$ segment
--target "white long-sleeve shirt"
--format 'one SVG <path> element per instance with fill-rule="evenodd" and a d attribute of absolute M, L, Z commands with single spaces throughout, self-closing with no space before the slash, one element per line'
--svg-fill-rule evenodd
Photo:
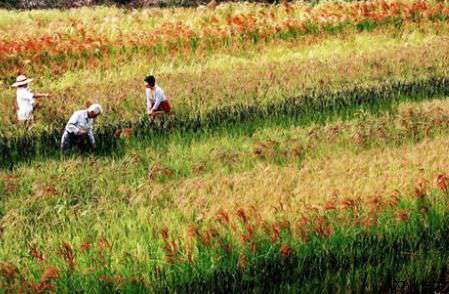
<path fill-rule="evenodd" d="M 152 95 L 151 90 L 150 88 L 146 88 L 146 94 L 147 100 L 146 98 L 147 106 L 147 112 L 149 112 L 152 110 L 157 110 L 161 102 L 166 101 L 167 99 L 165 95 L 163 90 L 158 86 L 155 86 L 154 91 L 154 95 Z"/>
<path fill-rule="evenodd" d="M 65 129 L 66 132 L 76 135 L 80 135 L 87 134 L 90 142 L 95 145 L 95 140 L 92 127 L 93 126 L 93 122 L 94 120 L 88 117 L 88 111 L 86 110 L 80 110 L 73 113 L 66 126 Z"/>
<path fill-rule="evenodd" d="M 24 87 L 19 87 L 17 90 L 17 98 L 16 98 L 18 110 L 17 113 L 19 121 L 20 120 L 27 120 L 31 118 L 32 113 L 34 109 L 35 102 L 34 95 L 28 88 Z"/>

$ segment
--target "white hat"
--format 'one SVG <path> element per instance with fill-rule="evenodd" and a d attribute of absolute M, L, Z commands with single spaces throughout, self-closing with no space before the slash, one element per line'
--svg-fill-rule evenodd
<path fill-rule="evenodd" d="M 87 112 L 93 112 L 98 115 L 98 114 L 102 113 L 103 110 L 102 109 L 101 105 L 97 104 L 93 104 L 89 106 L 87 110 L 89 111 Z"/>
<path fill-rule="evenodd" d="M 16 81 L 13 85 L 12 83 L 12 87 L 16 87 L 20 86 L 25 85 L 31 82 L 34 79 L 29 79 L 24 75 L 19 75 L 16 79 Z"/>

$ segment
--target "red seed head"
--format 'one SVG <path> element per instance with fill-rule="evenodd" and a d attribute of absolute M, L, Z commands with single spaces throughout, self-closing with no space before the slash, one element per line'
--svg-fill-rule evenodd
<path fill-rule="evenodd" d="M 11 263 L 0 263 L 0 275 L 6 279 L 6 281 L 13 281 L 17 276 L 19 272 L 17 267 Z"/>
<path fill-rule="evenodd" d="M 409 215 L 406 211 L 400 210 L 402 211 L 397 211 L 395 214 L 395 218 L 398 222 L 405 221 L 409 220 Z"/>
<path fill-rule="evenodd" d="M 284 244 L 282 246 L 281 244 L 280 252 L 281 256 L 287 258 L 285 257 L 289 257 L 292 253 L 293 252 L 291 248 L 288 245 Z"/>
<path fill-rule="evenodd" d="M 75 254 L 72 247 L 70 243 L 66 242 L 63 242 L 60 249 L 60 253 L 63 258 L 71 269 L 73 269 L 75 265 Z"/>
<path fill-rule="evenodd" d="M 324 210 L 328 211 L 329 210 L 335 210 L 336 208 L 335 202 L 331 200 L 329 201 L 327 201 L 324 205 Z"/>
<path fill-rule="evenodd" d="M 53 267 L 49 267 L 43 274 L 41 277 L 40 282 L 42 283 L 46 283 L 50 281 L 58 278 L 59 276 L 59 271 L 57 268 Z"/>
<path fill-rule="evenodd" d="M 164 227 L 165 228 L 161 229 L 161 235 L 164 240 L 167 240 L 169 237 L 168 228 Z"/>
<path fill-rule="evenodd" d="M 272 224 L 272 234 L 271 238 L 272 242 L 273 242 L 277 241 L 280 237 L 280 234 L 281 230 L 279 226 L 280 225 L 274 224 Z"/>
<path fill-rule="evenodd" d="M 449 187 L 449 176 L 444 174 L 439 174 L 437 178 L 437 185 L 440 190 L 445 193 L 448 193 Z"/>
<path fill-rule="evenodd" d="M 237 209 L 236 213 L 239 218 L 240 218 L 243 223 L 247 223 L 248 220 L 245 212 L 242 208 L 238 208 L 240 209 Z"/>
<path fill-rule="evenodd" d="M 221 224 L 225 225 L 229 224 L 229 219 L 230 221 L 229 214 L 226 210 L 220 210 L 220 211 L 215 218 L 215 220 L 220 222 Z"/>
<path fill-rule="evenodd" d="M 190 239 L 192 239 L 198 236 L 199 236 L 199 232 L 197 227 L 195 225 L 191 224 L 192 225 L 189 225 L 188 229 L 187 234 Z"/>
<path fill-rule="evenodd" d="M 32 245 L 30 248 L 30 255 L 37 259 L 39 262 L 43 262 L 45 259 L 43 255 L 35 245 Z"/>
<path fill-rule="evenodd" d="M 420 178 L 422 179 L 418 179 L 415 186 L 415 196 L 418 198 L 424 198 L 427 194 L 427 189 L 428 181 L 424 179 Z"/>
<path fill-rule="evenodd" d="M 82 251 L 82 252 L 87 250 L 91 248 L 92 244 L 88 242 L 83 243 L 80 247 L 80 251 Z"/>

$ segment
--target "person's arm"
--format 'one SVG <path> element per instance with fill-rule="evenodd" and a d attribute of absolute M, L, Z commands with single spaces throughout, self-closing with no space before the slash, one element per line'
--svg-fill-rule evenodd
<path fill-rule="evenodd" d="M 93 132 L 92 128 L 89 128 L 87 133 L 89 141 L 92 147 L 95 148 L 96 146 L 95 138 Z"/>
<path fill-rule="evenodd" d="M 29 100 L 34 109 L 39 107 L 39 103 L 36 101 L 36 97 L 35 94 L 34 94 L 31 92 L 29 92 Z"/>
<path fill-rule="evenodd" d="M 149 114 L 151 113 L 152 105 L 150 90 L 151 89 L 146 88 L 146 99 L 147 113 Z"/>
<path fill-rule="evenodd" d="M 78 126 L 79 116 L 79 115 L 76 111 L 71 117 L 68 122 L 66 128 L 66 130 L 70 133 L 74 133 L 72 134 L 78 135 L 83 133 L 83 130 Z"/>
<path fill-rule="evenodd" d="M 47 93 L 36 93 L 32 96 L 34 96 L 34 98 L 37 98 L 47 97 L 51 96 Z"/>
<path fill-rule="evenodd" d="M 17 101 L 17 97 L 16 96 L 14 100 L 13 98 L 13 105 L 14 113 L 17 113 L 18 109 Z"/>
<path fill-rule="evenodd" d="M 152 112 L 157 110 L 161 102 L 165 100 L 165 95 L 163 91 L 164 90 L 160 90 L 155 93 L 155 102 L 152 108 Z"/>
<path fill-rule="evenodd" d="M 40 103 L 42 102 L 38 101 L 41 99 L 40 98 L 44 97 L 48 97 L 49 95 L 45 93 L 34 93 L 36 94 L 32 94 L 32 104 L 34 108 L 37 108 L 41 106 Z"/>

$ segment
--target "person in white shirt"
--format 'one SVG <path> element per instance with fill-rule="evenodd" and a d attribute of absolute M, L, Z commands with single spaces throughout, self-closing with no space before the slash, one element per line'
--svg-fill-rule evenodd
<path fill-rule="evenodd" d="M 28 87 L 28 84 L 33 80 L 28 78 L 24 75 L 20 75 L 16 78 L 16 82 L 12 86 L 17 88 L 15 105 L 15 110 L 17 113 L 17 117 L 19 122 L 29 123 L 33 121 L 33 112 L 37 104 L 36 102 L 36 98 L 46 97 L 50 95 L 43 93 L 39 93 L 33 94 Z"/>
<path fill-rule="evenodd" d="M 81 110 L 77 111 L 73 113 L 66 126 L 63 135 L 61 139 L 61 150 L 66 153 L 71 147 L 76 146 L 83 150 L 87 139 L 87 141 L 91 148 L 96 148 L 95 138 L 93 132 L 93 123 L 97 116 L 102 113 L 102 107 L 98 104 L 93 104 L 87 108 L 89 109 Z"/>
<path fill-rule="evenodd" d="M 156 85 L 156 80 L 154 76 L 151 75 L 144 78 L 146 89 L 146 95 L 147 113 L 150 117 L 154 117 L 159 114 L 163 114 L 165 113 L 169 114 L 171 111 L 171 106 L 168 100 L 163 91 L 160 87 Z"/>

